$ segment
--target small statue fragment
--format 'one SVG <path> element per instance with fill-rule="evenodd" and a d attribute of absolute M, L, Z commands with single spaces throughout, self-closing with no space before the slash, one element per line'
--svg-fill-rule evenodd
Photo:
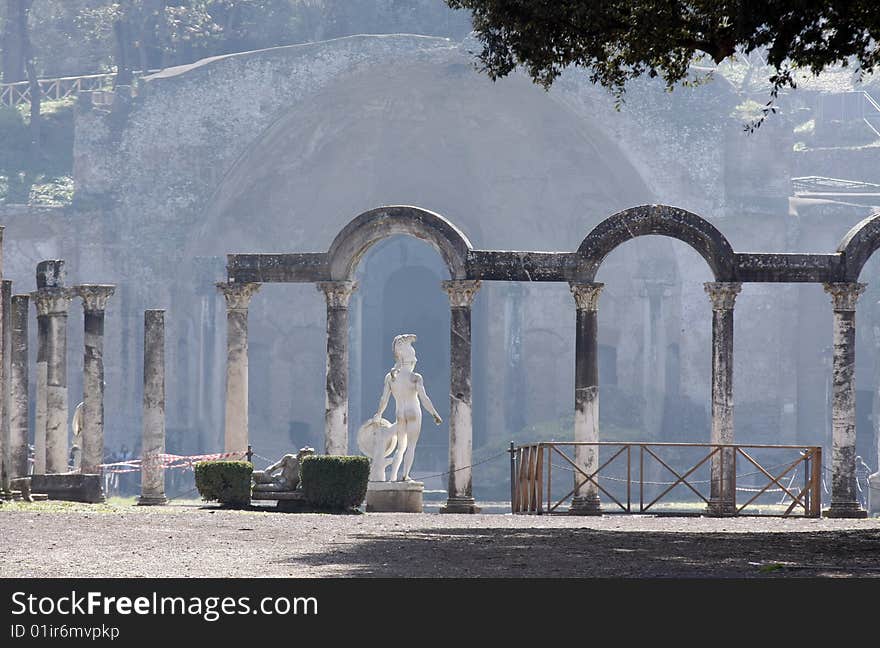
<path fill-rule="evenodd" d="M 284 492 L 297 490 L 300 484 L 300 474 L 301 462 L 304 457 L 315 454 L 315 450 L 310 447 L 304 447 L 299 450 L 297 454 L 286 454 L 280 459 L 262 471 L 253 471 L 252 476 L 254 482 L 253 491 L 258 492 Z M 280 474 L 274 475 L 280 469 Z"/>

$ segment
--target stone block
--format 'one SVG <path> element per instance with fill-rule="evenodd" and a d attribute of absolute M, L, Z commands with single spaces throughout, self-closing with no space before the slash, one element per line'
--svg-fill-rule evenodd
<path fill-rule="evenodd" d="M 89 503 L 101 503 L 105 500 L 102 488 L 101 476 L 97 474 L 65 473 L 32 475 L 31 480 L 31 492 L 36 493 L 46 493 L 50 500 L 56 500 L 73 501 Z"/>
<path fill-rule="evenodd" d="M 386 482 L 370 481 L 368 485 L 366 497 L 366 512 L 394 512 L 417 513 L 423 512 L 423 501 L 424 483 L 415 481 L 403 482 Z"/>
<path fill-rule="evenodd" d="M 13 490 L 13 492 L 18 491 L 22 500 L 25 501 L 33 501 L 31 493 L 31 477 L 22 477 L 11 480 L 10 485 Z"/>
<path fill-rule="evenodd" d="M 251 500 L 275 500 L 304 501 L 304 495 L 302 491 L 263 491 L 253 490 L 251 496 Z"/>

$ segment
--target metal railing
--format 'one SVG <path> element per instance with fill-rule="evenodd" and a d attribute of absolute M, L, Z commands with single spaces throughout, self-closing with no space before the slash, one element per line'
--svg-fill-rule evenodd
<path fill-rule="evenodd" d="M 797 513 L 806 517 L 820 517 L 821 511 L 822 447 L 814 446 L 616 442 L 539 442 L 531 444 L 510 447 L 511 509 L 513 513 L 549 514 L 567 512 L 562 506 L 588 485 L 595 489 L 605 506 L 604 512 L 645 513 L 672 512 L 677 506 L 694 513 L 694 505 L 706 504 L 704 511 L 719 511 L 724 514 L 741 515 L 768 510 L 762 514 L 789 517 Z M 595 448 L 597 469 L 591 471 L 573 457 L 578 446 Z M 554 499 L 554 467 L 556 471 L 557 490 L 561 470 L 571 486 L 559 499 Z M 759 506 L 756 501 L 777 494 L 781 495 L 779 501 Z M 716 466 L 715 486 L 718 495 L 712 500 L 711 486 L 713 479 L 710 468 L 714 462 Z M 649 479 L 651 472 L 666 476 L 667 482 Z M 765 456 L 780 459 L 779 463 L 768 465 Z M 803 476 L 802 482 L 795 486 L 800 469 Z M 689 499 L 683 501 L 680 494 L 684 488 Z M 742 502 L 738 501 L 738 493 L 744 493 Z"/>

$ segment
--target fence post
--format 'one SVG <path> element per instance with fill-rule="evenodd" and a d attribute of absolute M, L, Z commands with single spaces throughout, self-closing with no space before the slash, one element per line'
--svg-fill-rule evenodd
<path fill-rule="evenodd" d="M 821 513 L 821 504 L 822 464 L 822 452 L 821 447 L 814 447 L 812 454 L 812 462 L 811 466 L 812 480 L 811 517 L 820 517 Z"/>
<path fill-rule="evenodd" d="M 812 511 L 812 501 L 811 476 L 811 464 L 809 451 L 807 449 L 799 451 L 802 458 L 803 470 L 804 474 L 803 481 L 804 503 L 805 503 L 804 512 L 804 516 L 809 517 Z"/>

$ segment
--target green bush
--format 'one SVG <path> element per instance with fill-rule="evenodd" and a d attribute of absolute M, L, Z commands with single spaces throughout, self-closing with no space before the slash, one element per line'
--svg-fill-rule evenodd
<path fill-rule="evenodd" d="M 249 504 L 250 500 L 253 465 L 245 461 L 202 461 L 194 464 L 195 480 L 197 488 L 202 498 L 207 501 L 218 501 L 223 504 L 239 506 Z"/>
<path fill-rule="evenodd" d="M 335 510 L 349 510 L 357 507 L 363 502 L 366 495 L 370 469 L 369 458 L 359 456 L 313 455 L 304 458 L 301 465 L 302 487 L 307 502 L 316 509 Z"/>

